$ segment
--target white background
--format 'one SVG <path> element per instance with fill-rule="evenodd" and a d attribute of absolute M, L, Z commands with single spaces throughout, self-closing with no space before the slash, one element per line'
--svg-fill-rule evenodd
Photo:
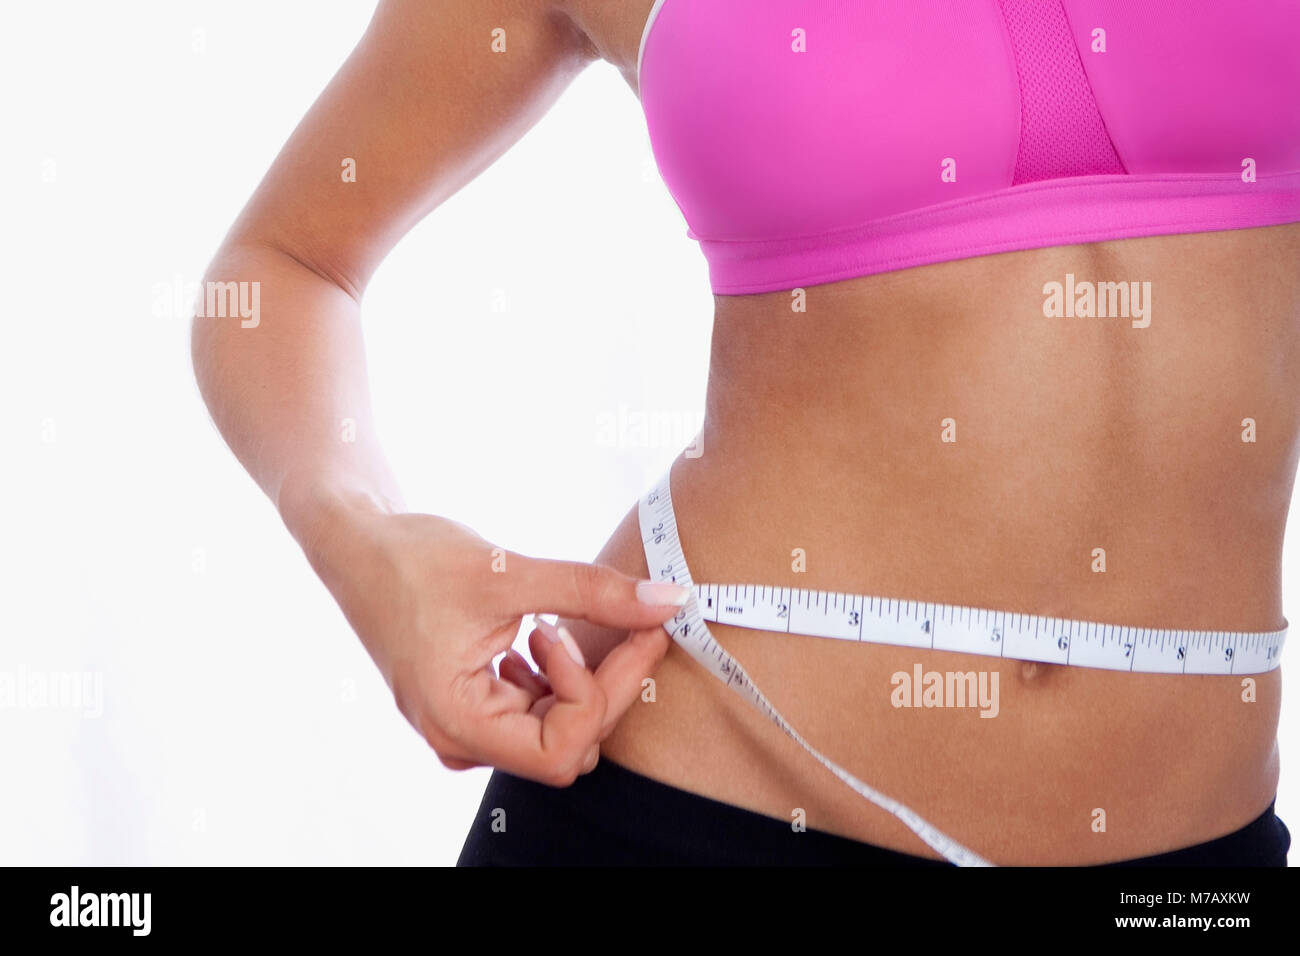
<path fill-rule="evenodd" d="M 445 771 L 396 711 L 381 679 L 272 510 L 212 429 L 192 379 L 186 313 L 170 307 L 165 288 L 198 281 L 220 240 L 291 130 L 362 33 L 374 5 L 366 0 L 139 0 L 129 4 L 57 1 L 7 5 L 0 41 L 0 270 L 7 307 L 0 341 L 0 673 L 90 672 L 103 680 L 102 716 L 70 708 L 0 707 L 0 864 L 454 863 L 489 771 Z M 499 162 L 428 218 L 390 256 L 368 290 L 364 312 L 379 426 L 412 508 L 453 516 L 502 546 L 538 555 L 589 560 L 639 494 L 692 435 L 702 406 L 712 302 L 703 261 L 655 170 L 637 100 L 613 66 L 598 62 L 582 74 L 547 117 Z M 1300 822 L 1296 755 L 1299 702 L 1293 694 L 1283 710 L 1280 815 Z M 605 440 L 602 422 L 646 411 L 674 416 L 683 431 L 649 442 Z M 1291 527 L 1285 567 L 1296 568 L 1299 534 Z M 1300 603 L 1295 574 L 1288 575 L 1287 609 Z"/>

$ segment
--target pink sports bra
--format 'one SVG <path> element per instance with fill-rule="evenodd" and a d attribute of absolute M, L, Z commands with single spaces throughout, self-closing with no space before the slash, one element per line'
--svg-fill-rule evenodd
<path fill-rule="evenodd" d="M 1006 251 L 1138 236 L 1232 229 L 1300 221 L 1300 0 L 656 0 L 642 36 L 637 71 L 651 145 L 665 183 L 708 261 L 712 290 L 720 295 L 790 289 L 931 263 Z"/>

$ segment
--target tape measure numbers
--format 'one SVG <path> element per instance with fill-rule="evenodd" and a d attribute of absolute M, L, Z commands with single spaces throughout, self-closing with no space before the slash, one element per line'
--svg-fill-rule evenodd
<path fill-rule="evenodd" d="M 803 589 L 737 585 L 696 584 L 695 589 L 704 620 L 749 628 L 810 636 L 985 655 L 1018 660 L 1136 672 L 1199 674 L 1254 674 L 1277 668 L 1287 630 L 1254 633 L 1140 628 L 983 609 Z"/>

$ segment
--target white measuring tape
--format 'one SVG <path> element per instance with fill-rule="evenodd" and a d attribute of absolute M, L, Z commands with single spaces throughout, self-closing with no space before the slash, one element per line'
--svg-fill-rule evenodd
<path fill-rule="evenodd" d="M 1211 674 L 1254 674 L 1277 668 L 1287 630 L 1253 633 L 1148 629 L 833 592 L 745 585 L 694 584 L 679 539 L 670 490 L 670 470 L 638 503 L 639 524 L 650 578 L 686 586 L 695 592 L 680 612 L 663 625 L 674 641 L 710 672 L 750 702 L 855 792 L 896 816 L 929 846 L 960 867 L 994 865 L 945 834 L 906 806 L 866 784 L 819 752 L 788 723 L 747 675 L 740 663 L 713 638 L 705 621 L 794 634 L 995 656 L 1011 659 L 1150 673 Z"/>

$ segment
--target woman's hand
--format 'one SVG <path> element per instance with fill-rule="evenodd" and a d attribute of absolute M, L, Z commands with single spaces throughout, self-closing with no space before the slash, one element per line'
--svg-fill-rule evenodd
<path fill-rule="evenodd" d="M 491 764 L 533 779 L 564 784 L 589 765 L 597 744 L 626 708 L 669 643 L 659 625 L 677 608 L 638 602 L 635 582 L 607 568 L 532 559 L 495 549 L 468 529 L 444 519 L 401 513 L 398 490 L 379 446 L 366 377 L 360 303 L 374 270 L 404 234 L 512 147 L 600 52 L 571 15 L 549 0 L 382 0 L 356 48 L 292 134 L 229 233 L 204 277 L 205 284 L 246 283 L 259 288 L 260 311 L 254 326 L 219 316 L 195 317 L 191 349 L 199 388 L 224 439 L 277 507 L 384 674 L 402 711 L 450 767 Z M 568 655 L 565 640 L 545 627 L 532 637 L 541 675 L 512 655 L 494 675 L 491 660 L 509 646 L 525 613 L 554 612 L 631 632 L 593 674 Z M 511 53 L 502 57 L 489 41 L 508 23 Z M 360 174 L 342 178 L 340 161 L 355 159 Z M 339 440 L 345 420 L 353 439 Z"/>
<path fill-rule="evenodd" d="M 671 643 L 660 624 L 678 611 L 689 592 L 674 585 L 637 580 L 600 565 L 531 558 L 497 548 L 463 525 L 434 515 L 362 513 L 317 538 L 307 553 L 388 682 L 401 712 L 428 742 L 443 763 L 454 770 L 486 765 L 554 786 L 565 786 L 597 764 L 600 744 L 631 704 Z M 630 632 L 605 658 L 592 673 L 568 631 L 535 618 L 529 644 L 540 674 L 511 646 L 524 614 L 552 613 Z M 509 648 L 497 675 L 491 661 Z"/>

